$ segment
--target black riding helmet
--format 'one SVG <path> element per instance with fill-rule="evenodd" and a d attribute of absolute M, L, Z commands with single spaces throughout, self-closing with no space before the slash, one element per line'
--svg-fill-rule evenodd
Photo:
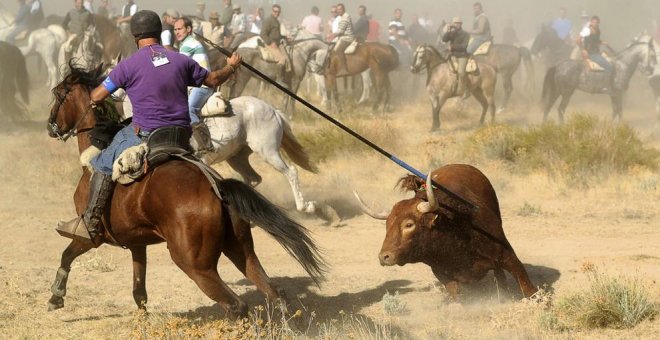
<path fill-rule="evenodd" d="M 162 24 L 160 18 L 158 14 L 152 11 L 148 10 L 140 10 L 132 16 L 130 23 L 131 32 L 136 39 L 155 38 L 159 38 L 162 31 Z"/>

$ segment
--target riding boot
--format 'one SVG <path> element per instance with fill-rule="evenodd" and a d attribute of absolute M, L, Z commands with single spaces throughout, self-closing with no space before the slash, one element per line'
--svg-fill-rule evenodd
<path fill-rule="evenodd" d="M 215 151 L 211 137 L 210 131 L 208 127 L 204 122 L 200 121 L 200 122 L 192 124 L 193 132 L 192 136 L 195 141 L 197 145 L 197 154 L 201 156 L 206 153 Z"/>
<path fill-rule="evenodd" d="M 112 195 L 115 183 L 112 180 L 111 175 L 106 175 L 99 172 L 94 172 L 91 177 L 88 202 L 86 209 L 82 216 L 67 222 L 59 222 L 56 230 L 62 236 L 89 243 L 94 247 L 99 247 L 102 243 L 102 227 L 101 218 Z M 84 228 L 80 227 L 81 221 Z"/>

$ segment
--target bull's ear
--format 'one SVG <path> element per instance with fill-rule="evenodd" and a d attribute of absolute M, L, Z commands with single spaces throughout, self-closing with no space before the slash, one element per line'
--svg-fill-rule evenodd
<path fill-rule="evenodd" d="M 427 213 L 422 216 L 421 225 L 431 230 L 434 226 L 439 217 L 439 215 L 436 211 L 432 213 Z"/>

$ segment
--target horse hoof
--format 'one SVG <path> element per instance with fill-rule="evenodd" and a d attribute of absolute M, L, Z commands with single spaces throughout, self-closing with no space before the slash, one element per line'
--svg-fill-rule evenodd
<path fill-rule="evenodd" d="M 239 304 L 231 306 L 227 311 L 230 317 L 234 319 L 240 319 L 248 317 L 248 306 L 245 302 L 240 302 Z"/>
<path fill-rule="evenodd" d="M 61 297 L 53 296 L 49 299 L 48 304 L 48 311 L 56 311 L 54 310 L 60 309 L 64 307 L 64 299 Z"/>
<path fill-rule="evenodd" d="M 315 213 L 316 209 L 316 202 L 314 201 L 309 201 L 304 204 L 302 211 L 303 211 L 308 214 L 312 214 Z"/>

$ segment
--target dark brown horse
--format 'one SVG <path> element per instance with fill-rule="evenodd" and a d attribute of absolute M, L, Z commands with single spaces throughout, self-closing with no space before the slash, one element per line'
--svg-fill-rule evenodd
<path fill-rule="evenodd" d="M 346 56 L 346 66 L 348 73 L 344 70 L 344 75 L 358 75 L 370 68 L 374 82 L 374 86 L 376 91 L 376 97 L 373 106 L 374 111 L 381 103 L 384 111 L 389 103 L 391 86 L 389 78 L 389 72 L 393 71 L 399 64 L 399 57 L 397 52 L 392 46 L 380 43 L 372 42 L 360 44 L 354 53 Z M 341 106 L 338 99 L 337 76 L 340 75 L 340 63 L 339 56 L 332 52 L 324 72 L 329 109 L 334 104 L 337 111 L 341 111 Z"/>
<path fill-rule="evenodd" d="M 29 104 L 29 80 L 27 71 L 25 58 L 19 49 L 15 46 L 6 42 L 0 41 L 0 113 L 12 120 L 19 120 L 24 118 L 25 110 L 25 106 L 17 102 L 16 93 L 18 91 L 25 104 Z"/>
<path fill-rule="evenodd" d="M 219 258 L 223 252 L 245 276 L 269 299 L 275 300 L 283 296 L 283 292 L 274 286 L 261 265 L 254 251 L 250 222 L 262 228 L 278 241 L 303 267 L 317 283 L 322 279 L 325 265 L 307 229 L 290 219 L 284 213 L 247 185 L 232 179 L 217 181 L 223 199 L 216 197 L 209 182 L 199 169 L 187 162 L 174 160 L 155 168 L 140 180 L 130 185 L 117 185 L 108 208 L 103 215 L 105 243 L 127 247 L 132 252 L 134 275 L 133 297 L 139 308 L 145 308 L 147 297 L 145 286 L 146 264 L 146 246 L 166 242 L 172 259 L 198 286 L 207 296 L 221 305 L 231 315 L 246 316 L 248 306 L 221 280 L 217 270 Z M 100 68 L 88 73 L 71 65 L 72 72 L 53 90 L 55 101 L 48 120 L 49 136 L 54 137 L 77 135 L 78 147 L 81 153 L 90 146 L 89 130 L 100 120 L 108 120 L 89 108 L 90 90 L 99 83 Z M 88 251 L 91 247 L 74 240 L 63 252 L 55 281 L 51 289 L 53 294 L 49 301 L 49 311 L 63 307 L 68 274 L 75 258 Z M 74 196 L 77 214 L 83 214 L 87 200 L 90 172 L 84 169 Z"/>

